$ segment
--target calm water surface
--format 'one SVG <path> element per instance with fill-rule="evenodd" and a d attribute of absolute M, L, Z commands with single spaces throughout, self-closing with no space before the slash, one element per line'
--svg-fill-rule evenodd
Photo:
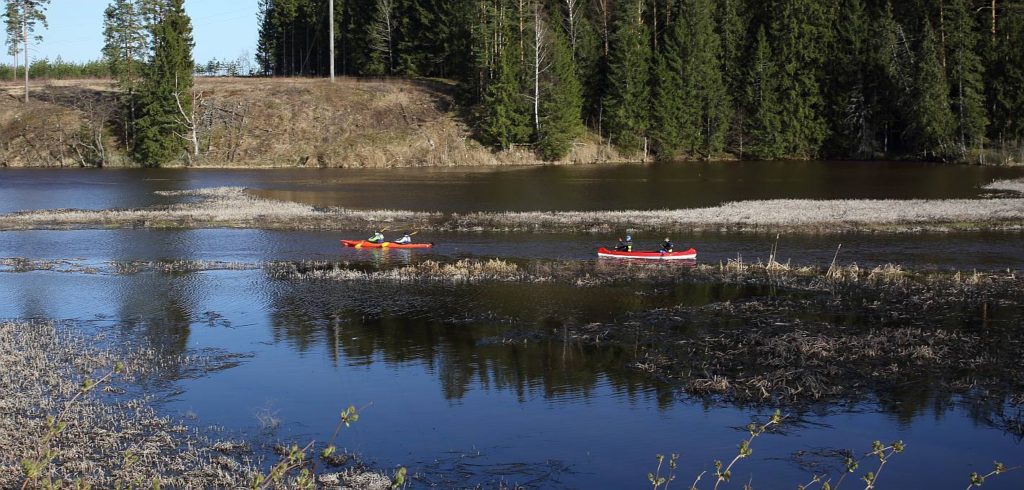
<path fill-rule="evenodd" d="M 1008 168 L 944 165 L 908 162 L 731 162 L 639 165 L 563 166 L 494 169 L 435 168 L 409 169 L 276 169 L 272 170 L 154 169 L 96 170 L 0 169 L 0 212 L 52 208 L 94 209 L 143 206 L 169 202 L 152 191 L 224 186 L 244 186 L 265 197 L 298 201 L 320 206 L 450 211 L 654 209 L 708 206 L 728 201 L 781 198 L 974 198 L 984 193 L 981 186 L 997 179 L 1023 176 L 1024 168 Z"/>
<path fill-rule="evenodd" d="M 672 387 L 625 369 L 631 352 L 557 343 L 506 344 L 495 341 L 510 327 L 499 321 L 457 322 L 448 317 L 468 312 L 518 315 L 517 329 L 550 328 L 564 322 L 605 321 L 635 309 L 740 297 L 755 293 L 741 288 L 681 288 L 661 294 L 612 288 L 513 285 L 401 288 L 391 285 L 300 283 L 272 280 L 257 270 L 203 272 L 178 275 L 143 273 L 127 276 L 54 272 L 0 273 L 0 317 L 74 319 L 85 328 L 101 330 L 123 340 L 171 354 L 221 352 L 237 355 L 226 368 L 203 373 L 170 373 L 164 383 L 151 387 L 167 414 L 194 416 L 193 424 L 222 426 L 228 434 L 240 433 L 259 440 L 328 438 L 340 409 L 350 403 L 364 408 L 360 421 L 342 435 L 339 446 L 362 454 L 383 467 L 405 465 L 425 483 L 443 486 L 493 486 L 500 482 L 547 488 L 640 488 L 658 453 L 682 452 L 680 475 L 691 478 L 717 459 L 731 458 L 746 422 L 762 413 L 743 407 L 707 405 L 684 398 Z M 780 435 L 768 435 L 755 442 L 755 456 L 737 467 L 736 478 L 769 488 L 792 487 L 809 479 L 809 469 L 798 463 L 837 468 L 842 458 L 807 455 L 832 449 L 866 450 L 874 439 L 907 441 L 909 450 L 888 465 L 884 481 L 890 488 L 956 488 L 971 471 L 986 469 L 993 459 L 1012 460 L 1023 453 L 1021 441 L 984 422 L 985 405 L 935 394 L 925 389 L 894 396 L 883 405 L 866 402 L 790 414 L 801 422 Z M 1012 473 L 985 485 L 997 489 L 1020 488 L 1024 478 Z M 256 420 L 263 412 L 282 420 L 276 432 L 265 433 Z"/>
<path fill-rule="evenodd" d="M 682 452 L 679 487 L 720 459 L 730 460 L 750 418 L 765 414 L 747 407 L 708 405 L 683 397 L 676 388 L 627 369 L 632 352 L 559 343 L 504 344 L 498 340 L 509 330 L 556 329 L 566 323 L 611 322 L 634 310 L 743 298 L 760 292 L 742 287 L 685 286 L 666 291 L 631 288 L 506 284 L 460 287 L 298 283 L 269 279 L 262 270 L 111 275 L 108 261 L 178 259 L 256 263 L 275 260 L 342 260 L 382 269 L 421 260 L 501 257 L 513 260 L 593 260 L 595 249 L 616 237 L 550 234 L 421 234 L 416 237 L 439 244 L 429 251 L 367 251 L 340 248 L 338 238 L 362 237 L 367 230 L 328 233 L 249 230 L 85 230 L 0 232 L 0 258 L 64 259 L 100 269 L 100 273 L 0 272 L 0 318 L 67 319 L 135 345 L 151 346 L 169 354 L 222 352 L 232 360 L 209 372 L 172 372 L 151 388 L 161 401 L 160 409 L 174 416 L 195 415 L 194 425 L 215 425 L 257 440 L 328 438 L 339 410 L 350 403 L 365 408 L 361 420 L 342 435 L 339 446 L 363 454 L 381 467 L 408 466 L 421 486 L 494 486 L 500 482 L 547 488 L 640 488 L 658 453 Z M 0 212 L 34 209 L 135 207 L 174 202 L 152 192 L 227 185 L 250 187 L 261 195 L 322 205 L 455 211 L 659 208 L 709 205 L 732 200 L 763 198 L 976 198 L 989 181 L 1024 175 L 1024 170 L 906 163 L 741 163 L 722 164 L 640 165 L 482 170 L 448 169 L 358 170 L 0 170 Z M 749 480 L 759 488 L 793 488 L 824 468 L 839 469 L 843 458 L 808 455 L 835 449 L 868 450 L 872 440 L 906 440 L 909 450 L 888 464 L 882 482 L 886 488 L 964 488 L 970 471 L 987 472 L 993 460 L 1022 463 L 1023 442 L 987 424 L 985 401 L 944 397 L 925 385 L 884 401 L 824 406 L 794 415 L 801 423 L 756 441 L 754 457 L 739 464 L 731 489 Z M 991 234 L 783 236 L 778 239 L 779 258 L 798 264 L 828 265 L 840 244 L 839 262 L 870 266 L 892 262 L 915 268 L 1019 270 L 1024 262 L 1024 233 Z M 677 243 L 697 246 L 701 262 L 766 259 L 776 236 L 704 234 L 673 237 Z M 1014 472 L 986 482 L 985 489 L 1024 488 L 1024 473 Z M 256 416 L 269 412 L 283 423 L 273 434 L 260 429 Z M 653 245 L 660 236 L 636 236 L 638 246 Z"/>

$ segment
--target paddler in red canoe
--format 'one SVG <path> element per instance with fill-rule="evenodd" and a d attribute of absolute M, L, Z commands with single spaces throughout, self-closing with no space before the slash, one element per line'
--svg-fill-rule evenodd
<path fill-rule="evenodd" d="M 384 242 L 383 230 L 376 230 L 372 236 L 365 241 L 372 243 L 377 244 Z"/>
<path fill-rule="evenodd" d="M 632 252 L 632 239 L 631 235 L 626 235 L 625 240 L 620 237 L 619 242 L 615 248 L 616 251 L 627 252 Z"/>
<path fill-rule="evenodd" d="M 672 253 L 673 251 L 673 245 L 669 237 L 665 237 L 663 243 L 662 243 L 660 252 L 665 253 Z"/>

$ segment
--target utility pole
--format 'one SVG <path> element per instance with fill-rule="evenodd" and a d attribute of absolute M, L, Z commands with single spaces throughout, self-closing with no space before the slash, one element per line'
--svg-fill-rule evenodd
<path fill-rule="evenodd" d="M 335 41 L 334 26 L 335 22 L 334 13 L 334 0 L 328 0 L 329 6 L 329 27 L 330 63 L 329 61 L 330 69 L 330 80 L 333 84 L 335 80 Z"/>

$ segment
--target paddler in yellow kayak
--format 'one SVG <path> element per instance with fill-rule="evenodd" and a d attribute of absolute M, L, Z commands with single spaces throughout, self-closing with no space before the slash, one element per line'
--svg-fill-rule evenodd
<path fill-rule="evenodd" d="M 376 230 L 372 236 L 365 241 L 372 243 L 377 244 L 384 242 L 383 230 Z"/>

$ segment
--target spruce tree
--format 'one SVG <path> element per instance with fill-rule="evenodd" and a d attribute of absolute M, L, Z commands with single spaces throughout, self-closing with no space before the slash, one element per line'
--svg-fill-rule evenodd
<path fill-rule="evenodd" d="M 258 8 L 259 26 L 259 30 L 256 56 L 257 62 L 263 75 L 270 76 L 277 74 L 277 69 L 276 56 L 277 58 L 278 27 L 274 21 L 276 17 L 275 11 L 276 5 L 275 0 L 259 0 Z"/>
<path fill-rule="evenodd" d="M 842 0 L 839 4 L 839 14 L 836 18 L 834 50 L 828 60 L 827 106 L 826 111 L 831 128 L 830 145 L 834 153 L 844 156 L 861 156 L 870 154 L 871 132 L 869 126 L 871 117 L 867 97 L 867 71 L 871 65 L 870 30 L 867 16 L 862 0 Z"/>
<path fill-rule="evenodd" d="M 910 129 L 913 136 L 914 147 L 917 153 L 925 158 L 945 158 L 949 156 L 949 148 L 953 135 L 955 123 L 950 107 L 949 92 L 946 78 L 941 62 L 941 50 L 930 22 L 926 21 L 923 31 L 923 37 L 917 53 L 917 63 L 913 99 L 913 109 Z"/>
<path fill-rule="evenodd" d="M 181 157 L 185 149 L 185 129 L 182 112 L 189 113 L 191 109 L 194 63 L 192 57 L 193 42 L 191 22 L 183 7 L 184 0 L 160 0 L 155 21 L 151 27 L 152 55 L 144 70 L 139 90 L 139 100 L 140 116 L 136 123 L 136 140 L 134 150 L 136 160 L 147 166 L 158 166 Z"/>
<path fill-rule="evenodd" d="M 480 128 L 484 143 L 495 146 L 503 150 L 509 150 L 516 144 L 525 142 L 531 133 L 530 116 L 520 89 L 520 84 L 513 66 L 513 47 L 507 44 L 500 52 L 495 69 L 495 77 L 488 85 L 481 105 L 482 113 Z"/>
<path fill-rule="evenodd" d="M 727 144 L 739 151 L 742 147 L 747 116 L 744 105 L 740 103 L 745 97 L 745 84 L 747 77 L 745 70 L 746 56 L 748 45 L 748 19 L 746 14 L 741 12 L 741 9 L 746 10 L 744 0 L 721 0 L 718 4 L 717 13 L 717 29 L 721 46 L 721 70 L 728 97 L 732 102 L 730 128 L 731 137 L 727 138 Z"/>
<path fill-rule="evenodd" d="M 583 98 L 582 88 L 573 65 L 571 49 L 561 29 L 557 28 L 557 22 L 556 27 L 550 31 L 550 47 L 551 65 L 543 87 L 544 96 L 540 105 L 541 118 L 537 141 L 537 151 L 544 160 L 558 160 L 566 156 L 572 148 L 573 141 L 583 132 L 581 117 Z"/>
<path fill-rule="evenodd" d="M 1024 42 L 1024 11 L 1011 15 L 1001 15 L 989 76 L 993 122 L 991 134 L 1003 144 L 1012 144 L 1021 150 L 1024 146 L 1024 49 L 1020 49 Z"/>
<path fill-rule="evenodd" d="M 655 124 L 651 131 L 652 139 L 659 158 L 670 159 L 679 157 L 687 146 L 684 140 L 686 131 L 699 125 L 700 116 L 690 99 L 697 97 L 697 94 L 687 93 L 684 80 L 686 48 L 688 31 L 684 17 L 676 16 L 670 25 L 655 59 L 653 113 Z"/>
<path fill-rule="evenodd" d="M 720 40 L 715 31 L 714 10 L 711 0 L 683 0 L 685 16 L 680 17 L 688 27 L 688 42 L 685 49 L 684 80 L 684 91 L 690 95 L 685 102 L 692 108 L 685 111 L 699 114 L 696 126 L 684 129 L 684 143 L 691 155 L 699 155 L 709 158 L 722 151 L 729 120 L 730 104 L 721 70 L 721 54 Z"/>
<path fill-rule="evenodd" d="M 781 138 L 787 156 L 810 157 L 816 156 L 828 132 L 822 112 L 823 104 L 820 81 L 829 33 L 827 28 L 829 12 L 825 4 L 819 0 L 774 0 L 772 4 L 773 16 L 771 27 L 772 44 L 776 54 L 775 58 L 779 72 L 779 82 L 778 87 L 782 126 Z"/>
<path fill-rule="evenodd" d="M 611 37 L 608 67 L 607 93 L 603 100 L 604 108 L 605 128 L 612 143 L 618 146 L 626 155 L 634 155 L 646 148 L 648 127 L 650 115 L 650 91 L 649 86 L 651 53 L 649 28 L 644 24 L 644 0 L 626 0 L 620 2 Z"/>
<path fill-rule="evenodd" d="M 772 55 L 772 50 L 763 25 L 758 31 L 750 71 L 750 77 L 747 86 L 747 105 L 751 114 L 750 127 L 751 142 L 750 154 L 759 159 L 774 159 L 783 156 L 786 151 L 785 143 L 782 139 L 782 111 L 778 97 L 779 73 Z"/>
<path fill-rule="evenodd" d="M 951 88 L 953 113 L 956 120 L 956 134 L 961 155 L 965 157 L 969 148 L 979 148 L 982 144 L 988 121 L 984 105 L 983 68 L 980 57 L 976 51 L 980 34 L 968 0 L 951 0 L 946 10 L 947 18 L 946 36 L 948 77 Z M 1024 45 L 1017 48 L 1024 49 Z"/>

